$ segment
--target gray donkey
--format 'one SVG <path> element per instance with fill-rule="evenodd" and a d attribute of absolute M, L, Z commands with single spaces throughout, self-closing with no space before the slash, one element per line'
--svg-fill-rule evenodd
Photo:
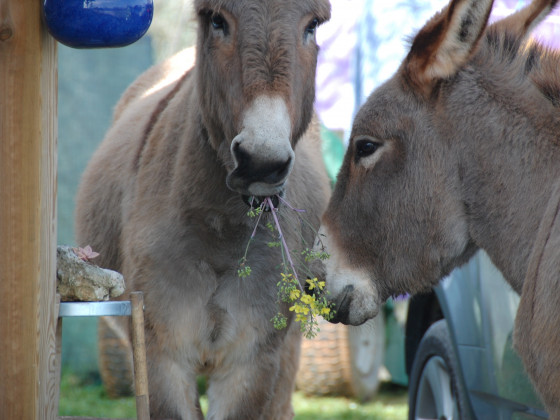
<path fill-rule="evenodd" d="M 558 0 L 536 0 L 524 9 L 488 27 L 487 22 L 493 0 L 454 0 L 419 31 L 397 73 L 370 96 L 355 118 L 349 145 L 334 192 L 322 221 L 323 241 L 332 257 L 325 262 L 327 287 L 337 308 L 336 321 L 357 325 L 376 315 L 382 302 L 392 295 L 421 292 L 433 286 L 454 268 L 466 262 L 478 248 L 484 249 L 511 285 L 521 296 L 515 330 L 515 345 L 552 418 L 560 420 L 560 223 L 558 212 L 560 208 L 560 58 L 559 53 L 525 41 L 531 29 L 551 11 Z"/>
<path fill-rule="evenodd" d="M 196 0 L 194 5 L 199 23 L 196 53 L 187 51 L 145 72 L 127 90 L 116 107 L 113 124 L 83 175 L 77 198 L 77 241 L 100 252 L 99 265 L 123 272 L 128 291 L 144 291 L 151 418 L 202 419 L 195 378 L 202 373 L 208 377 L 209 419 L 292 419 L 291 399 L 298 362 L 301 333 L 285 305 L 280 307 L 288 317 L 288 327 L 277 331 L 270 320 L 278 311 L 277 283 L 280 278 L 281 250 L 265 246 L 270 239 L 267 228 L 258 228 L 247 257 L 253 273 L 244 279 L 237 275 L 238 263 L 251 236 L 255 221 L 247 216 L 248 200 L 279 195 L 296 207 L 308 210 L 305 217 L 317 228 L 331 190 L 322 160 L 318 125 L 313 115 L 315 69 L 318 50 L 315 40 L 316 27 L 331 16 L 329 0 Z M 280 210 L 286 241 L 295 252 L 306 241 L 312 244 L 315 233 L 280 203 Z"/>

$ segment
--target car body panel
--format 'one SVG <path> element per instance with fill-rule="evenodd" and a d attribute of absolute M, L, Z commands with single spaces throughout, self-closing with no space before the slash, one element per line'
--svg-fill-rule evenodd
<path fill-rule="evenodd" d="M 476 417 L 480 419 L 510 419 L 515 412 L 523 416 L 517 418 L 547 418 L 543 406 L 526 375 L 521 361 L 512 346 L 513 329 L 520 296 L 512 290 L 499 271 L 492 263 L 486 253 L 481 251 L 464 266 L 455 270 L 434 289 L 444 317 L 448 324 L 461 368 L 464 383 L 468 391 L 470 402 Z"/>

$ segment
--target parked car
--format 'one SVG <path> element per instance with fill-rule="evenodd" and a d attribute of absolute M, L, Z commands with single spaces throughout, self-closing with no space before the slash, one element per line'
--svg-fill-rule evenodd
<path fill-rule="evenodd" d="M 522 363 L 512 347 L 512 337 L 515 317 L 520 297 L 510 287 L 485 253 L 480 251 L 468 264 L 454 271 L 439 284 L 431 293 L 415 296 L 409 302 L 406 326 L 405 358 L 407 372 L 409 376 L 409 419 L 487 419 L 492 420 L 549 418 L 525 373 Z"/>

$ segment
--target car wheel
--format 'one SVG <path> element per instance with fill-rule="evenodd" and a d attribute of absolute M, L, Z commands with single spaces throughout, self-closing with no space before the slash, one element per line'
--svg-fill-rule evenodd
<path fill-rule="evenodd" d="M 427 331 L 421 341 L 413 363 L 409 386 L 409 420 L 425 420 L 429 419 L 446 420 L 458 420 L 471 419 L 470 410 L 466 393 L 460 376 L 460 372 L 447 324 L 445 320 L 440 320 L 433 324 Z"/>

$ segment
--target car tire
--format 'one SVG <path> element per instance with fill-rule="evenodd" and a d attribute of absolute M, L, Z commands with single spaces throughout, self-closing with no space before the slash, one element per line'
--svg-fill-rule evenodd
<path fill-rule="evenodd" d="M 461 379 L 461 375 L 446 320 L 439 320 L 430 326 L 421 341 L 413 363 L 409 386 L 409 420 L 431 419 L 470 420 L 472 417 L 465 388 Z"/>

